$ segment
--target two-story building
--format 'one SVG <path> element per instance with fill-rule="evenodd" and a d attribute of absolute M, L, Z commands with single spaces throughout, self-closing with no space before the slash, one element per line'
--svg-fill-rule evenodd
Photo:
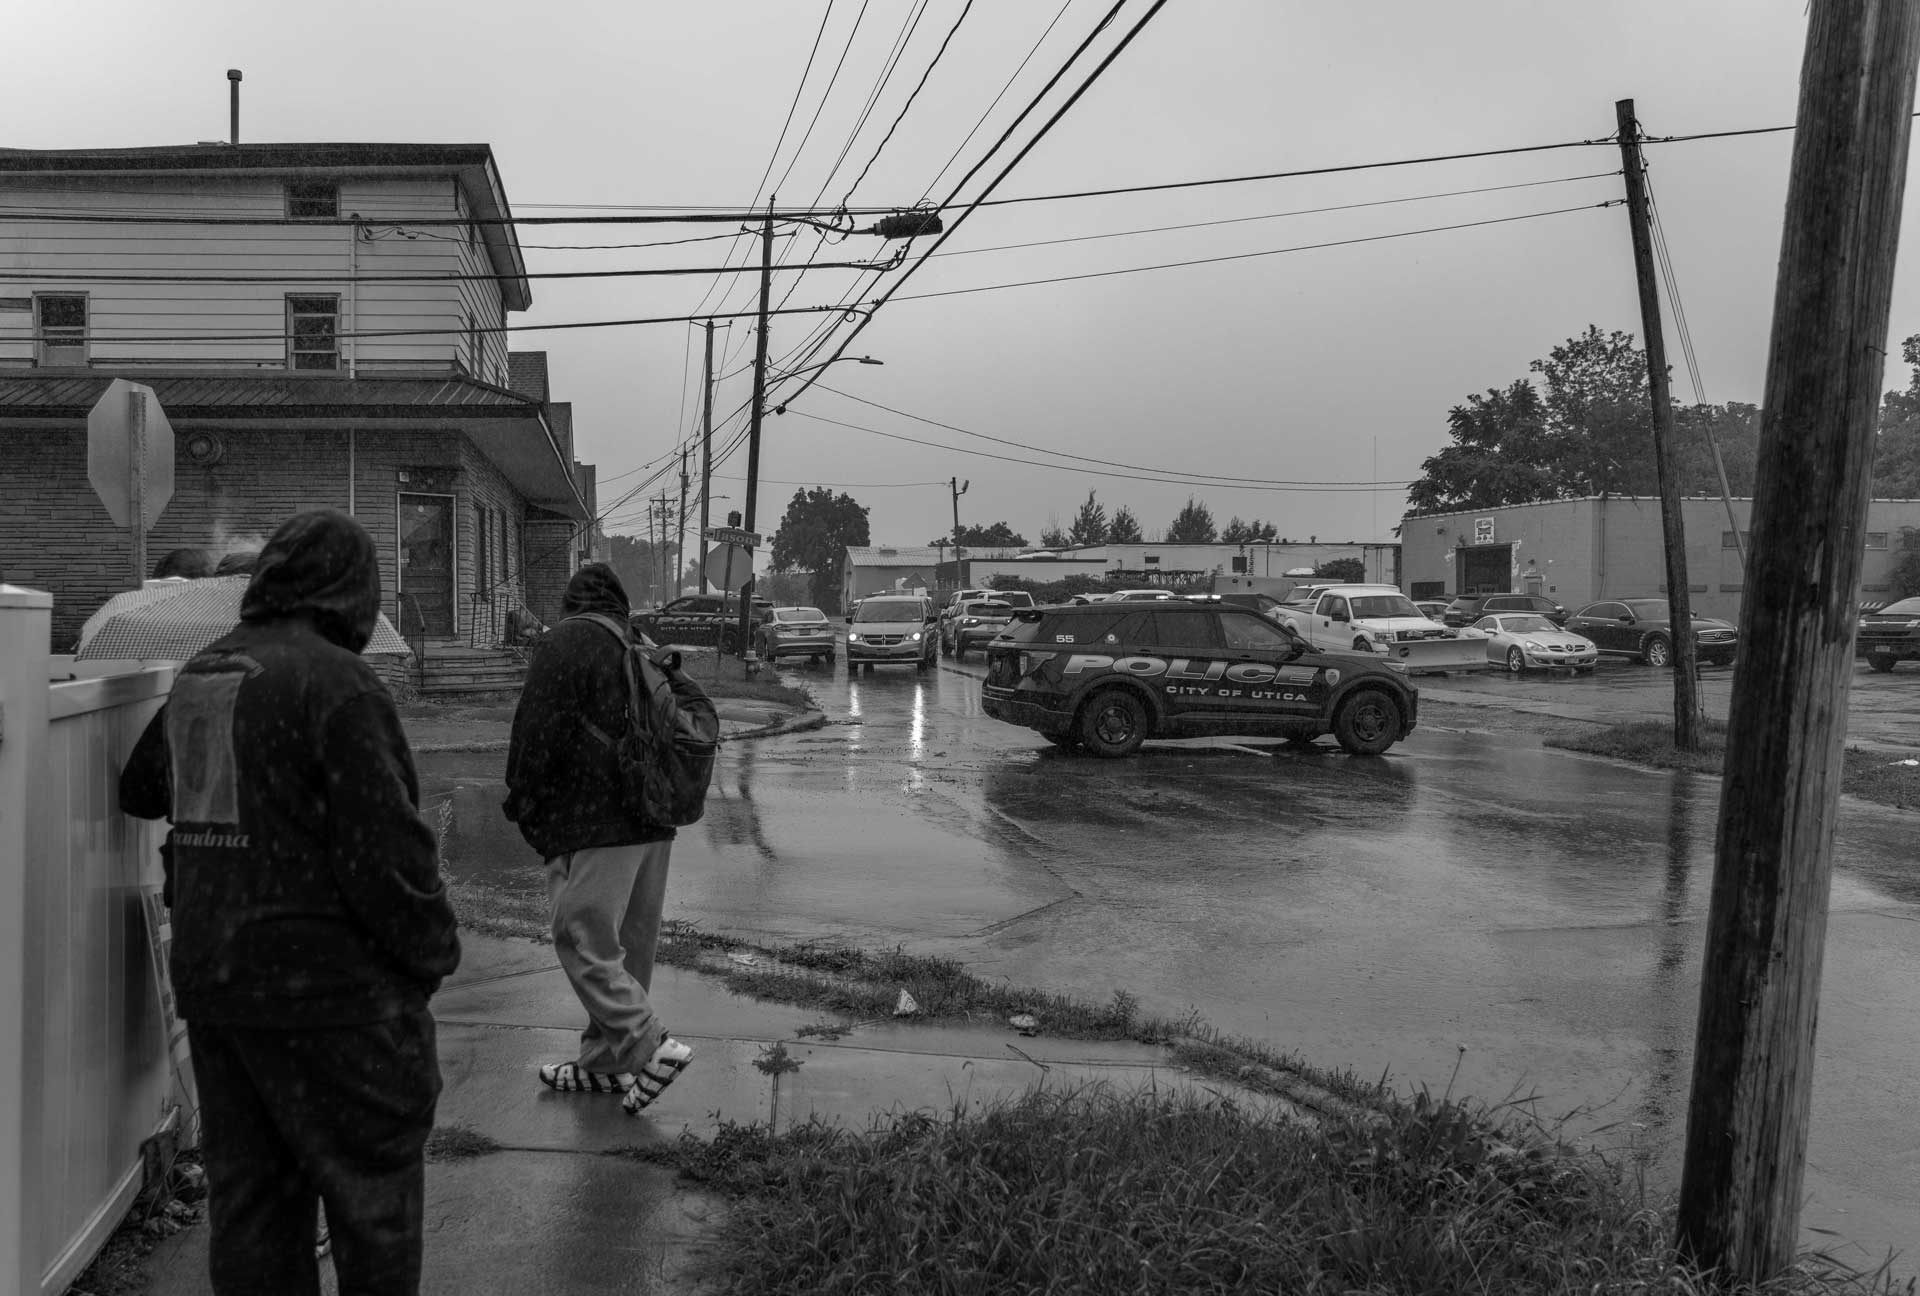
<path fill-rule="evenodd" d="M 216 144 L 179 147 L 56 151 L 0 149 L 0 580 L 53 591 L 55 647 L 71 641 L 88 612 L 132 582 L 130 533 L 113 523 L 88 481 L 87 414 L 116 376 L 151 386 L 176 434 L 173 496 L 146 540 L 150 556 L 185 547 L 221 553 L 257 547 L 287 515 L 322 505 L 354 514 L 378 542 L 388 615 L 405 631 L 448 640 L 497 642 L 509 610 L 522 603 L 551 620 L 566 580 L 592 542 L 593 470 L 573 459 L 571 407 L 549 397 L 545 353 L 508 353 L 506 317 L 529 308 L 530 287 L 502 182 L 486 144 Z"/>

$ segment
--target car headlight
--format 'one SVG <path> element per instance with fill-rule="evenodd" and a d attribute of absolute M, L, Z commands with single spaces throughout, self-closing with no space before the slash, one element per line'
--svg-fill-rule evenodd
<path fill-rule="evenodd" d="M 919 641 L 922 637 L 921 632 L 913 632 L 910 637 L 911 641 Z"/>
<path fill-rule="evenodd" d="M 978 618 L 968 617 L 963 620 L 962 624 L 966 626 L 972 626 L 978 624 Z"/>
<path fill-rule="evenodd" d="M 848 638 L 849 642 L 858 642 L 860 639 L 860 633 L 850 631 L 848 634 Z"/>
<path fill-rule="evenodd" d="M 1537 651 L 1544 651 L 1544 645 L 1535 641 L 1524 641 L 1524 647 L 1530 650 Z"/>

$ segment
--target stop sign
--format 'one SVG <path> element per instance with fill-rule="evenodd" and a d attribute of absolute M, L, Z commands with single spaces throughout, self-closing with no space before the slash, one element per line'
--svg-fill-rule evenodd
<path fill-rule="evenodd" d="M 151 387 L 115 378 L 88 415 L 88 477 L 116 525 L 129 528 L 132 524 L 135 476 L 141 476 L 142 527 L 152 527 L 174 490 L 174 433 Z M 143 433 L 135 444 L 135 401 L 144 404 Z"/>
<path fill-rule="evenodd" d="M 724 591 L 734 591 L 743 586 L 752 574 L 752 554 L 742 546 L 729 543 L 723 543 L 713 547 L 708 554 L 703 573 L 709 582 Z"/>

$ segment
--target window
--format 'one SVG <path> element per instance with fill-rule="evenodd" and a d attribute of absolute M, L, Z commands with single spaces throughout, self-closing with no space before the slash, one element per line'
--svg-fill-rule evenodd
<path fill-rule="evenodd" d="M 78 366 L 87 364 L 87 296 L 78 294 L 48 294 L 35 297 L 38 351 L 37 363 L 42 366 Z"/>
<path fill-rule="evenodd" d="M 1200 612 L 1164 612 L 1151 614 L 1151 637 L 1147 640 L 1150 646 L 1164 650 L 1213 650 L 1220 646 L 1218 634 L 1218 617 Z"/>
<path fill-rule="evenodd" d="M 1160 562 L 1160 556 L 1156 555 L 1146 555 L 1143 559 L 1143 565 L 1158 565 Z"/>
<path fill-rule="evenodd" d="M 477 379 L 484 378 L 483 362 L 484 358 L 484 341 L 473 315 L 469 312 L 466 317 L 466 326 L 468 361 L 467 365 L 469 375 Z"/>
<path fill-rule="evenodd" d="M 1291 648 L 1293 642 L 1286 632 L 1258 615 L 1223 613 L 1220 622 L 1226 646 L 1231 649 L 1279 650 Z"/>
<path fill-rule="evenodd" d="M 336 370 L 339 366 L 338 327 L 338 295 L 290 295 L 286 298 L 288 323 L 288 367 L 297 370 Z"/>
<path fill-rule="evenodd" d="M 1234 555 L 1231 560 L 1231 571 L 1235 574 L 1246 574 L 1248 570 L 1248 555 Z"/>
<path fill-rule="evenodd" d="M 337 218 L 339 213 L 338 186 L 330 183 L 297 183 L 286 187 L 286 216 L 293 219 Z"/>
<path fill-rule="evenodd" d="M 1889 533 L 1884 532 L 1867 532 L 1865 539 L 1865 548 L 1869 550 L 1885 550 L 1889 548 Z"/>
<path fill-rule="evenodd" d="M 491 522 L 489 509 L 483 505 L 475 505 L 476 521 L 475 533 L 476 545 L 475 580 L 476 593 L 482 599 L 489 598 L 491 582 L 490 562 L 491 550 Z"/>
<path fill-rule="evenodd" d="M 1751 549 L 1751 531 L 1741 531 L 1739 538 L 1740 543 L 1736 545 L 1734 531 L 1722 531 L 1721 545 L 1723 549 L 1730 550 L 1742 547 Z"/>

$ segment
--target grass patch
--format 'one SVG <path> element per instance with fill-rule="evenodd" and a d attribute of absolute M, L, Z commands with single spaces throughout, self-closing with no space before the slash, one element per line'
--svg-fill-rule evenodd
<path fill-rule="evenodd" d="M 814 699 L 807 690 L 781 682 L 771 669 L 765 666 L 751 676 L 747 675 L 742 659 L 723 655 L 710 648 L 680 649 L 684 669 L 715 699 L 764 701 L 805 710 L 815 709 Z"/>
<path fill-rule="evenodd" d="M 426 1142 L 425 1157 L 429 1162 L 466 1159 L 490 1154 L 501 1150 L 502 1146 L 498 1141 L 465 1125 L 436 1126 L 431 1132 Z"/>
<path fill-rule="evenodd" d="M 510 888 L 475 880 L 460 880 L 443 873 L 448 897 L 461 928 L 486 935 L 526 939 L 542 943 L 551 943 L 551 920 L 545 886 L 539 883 Z"/>
<path fill-rule="evenodd" d="M 1474 1106 L 1421 1096 L 1376 1121 L 1303 1127 L 1216 1097 L 1150 1091 L 1126 1096 L 1095 1086 L 1067 1092 L 1040 1090 L 983 1109 L 889 1114 L 857 1134 L 811 1122 L 776 1137 L 763 1126 L 724 1125 L 710 1141 L 684 1135 L 669 1154 L 684 1176 L 730 1196 L 721 1241 L 728 1290 L 735 1293 L 1110 1292 L 1588 1292 L 1697 1293 L 1712 1288 L 1671 1249 L 1671 1221 L 1610 1164 L 1502 1126 Z M 1794 1276 L 1765 1289 L 1777 1293 L 1875 1293 L 1912 1290 L 1811 1257 Z"/>
<path fill-rule="evenodd" d="M 1569 734 L 1551 735 L 1542 740 L 1548 746 L 1610 757 L 1653 768 L 1686 770 L 1716 776 L 1723 771 L 1726 730 L 1724 723 L 1709 720 L 1703 728 L 1702 750 L 1695 753 L 1678 752 L 1673 745 L 1670 721 L 1635 721 Z M 1901 809 L 1920 808 L 1920 766 L 1900 765 L 1897 754 L 1848 747 L 1843 753 L 1842 790 L 1845 794 Z"/>

